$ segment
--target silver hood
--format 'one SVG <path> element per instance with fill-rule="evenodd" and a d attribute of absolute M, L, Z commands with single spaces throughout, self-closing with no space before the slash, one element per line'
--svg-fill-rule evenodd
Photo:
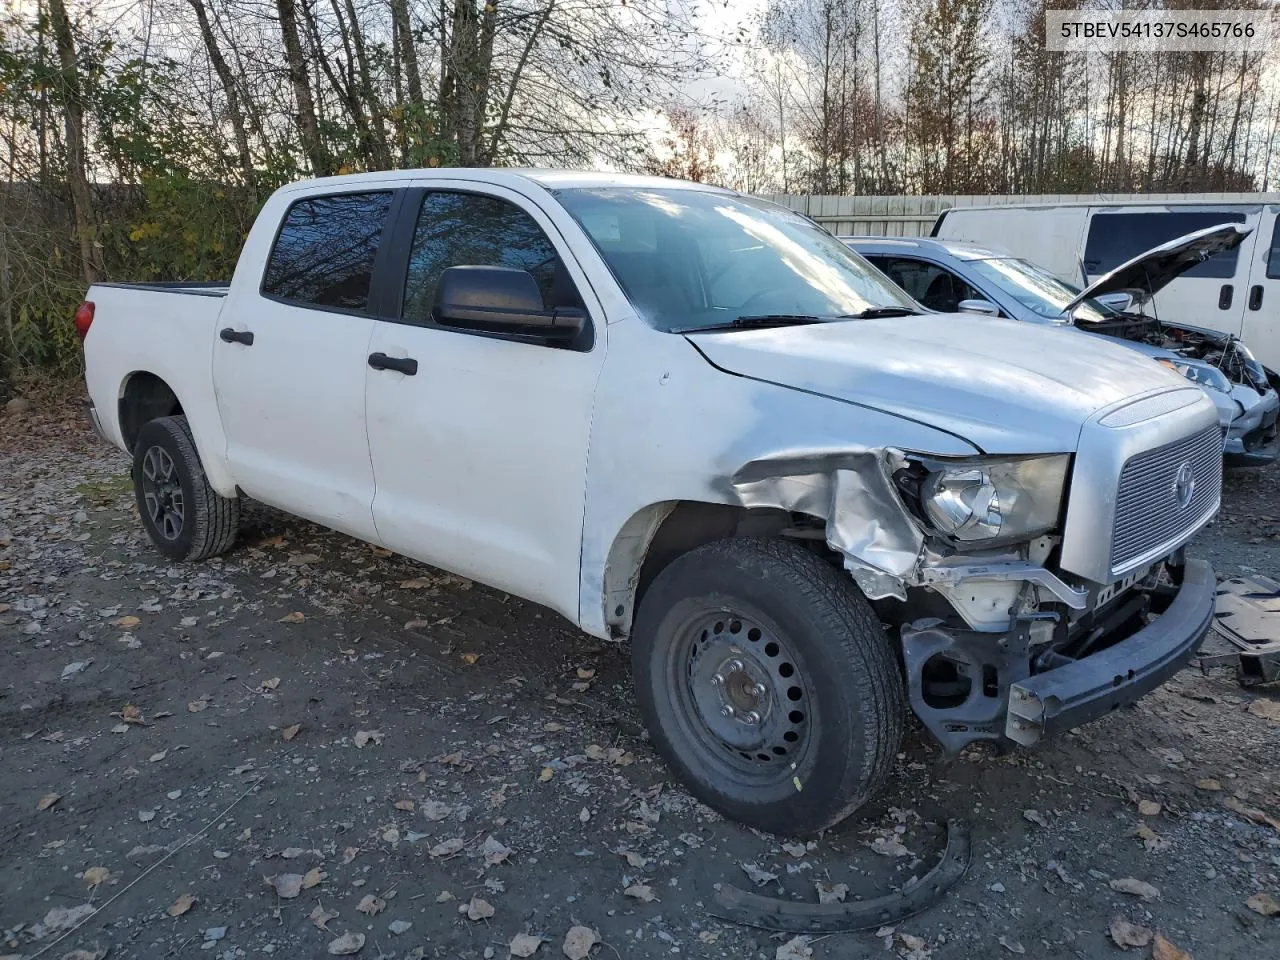
<path fill-rule="evenodd" d="M 1133 296 L 1135 306 L 1140 306 L 1166 285 L 1204 260 L 1218 253 L 1238 247 L 1253 230 L 1232 224 L 1225 224 L 1198 230 L 1155 247 L 1120 265 L 1086 287 L 1062 312 L 1067 316 L 1086 299 L 1111 293 L 1126 292 Z"/>
<path fill-rule="evenodd" d="M 823 323 L 772 329 L 692 334 L 688 337 L 712 364 L 728 372 L 899 415 L 962 437 L 986 453 L 1073 452 L 1083 423 L 1097 411 L 1126 398 L 1164 390 L 1188 388 L 1186 379 L 1122 345 L 1102 338 L 1072 336 L 1072 343 L 1064 342 L 1062 329 L 963 314 L 928 315 Z"/>

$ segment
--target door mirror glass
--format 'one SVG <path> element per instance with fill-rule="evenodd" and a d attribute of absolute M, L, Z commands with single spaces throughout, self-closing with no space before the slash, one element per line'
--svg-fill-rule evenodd
<path fill-rule="evenodd" d="M 570 340 L 582 331 L 587 315 L 579 308 L 565 307 L 547 310 L 537 281 L 529 271 L 509 267 L 462 265 L 447 268 L 441 273 L 436 289 L 433 314 L 438 324 L 474 330 L 510 333 L 525 333 Z"/>
<path fill-rule="evenodd" d="M 1000 316 L 1000 310 L 996 305 L 984 299 L 967 299 L 959 301 L 957 306 L 960 312 L 979 314 L 987 316 L 996 317 Z"/>

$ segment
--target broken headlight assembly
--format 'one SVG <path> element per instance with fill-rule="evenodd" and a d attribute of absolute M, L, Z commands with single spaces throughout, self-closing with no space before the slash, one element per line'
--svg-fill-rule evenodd
<path fill-rule="evenodd" d="M 960 547 L 1029 539 L 1057 527 L 1070 459 L 1069 454 L 1010 458 L 988 457 L 951 461 L 919 459 L 895 475 L 896 484 L 914 513 L 932 531 Z"/>

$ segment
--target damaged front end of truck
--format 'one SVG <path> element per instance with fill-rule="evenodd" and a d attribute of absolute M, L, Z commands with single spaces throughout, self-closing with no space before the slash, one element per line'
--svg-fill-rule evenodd
<path fill-rule="evenodd" d="M 891 448 L 753 460 L 731 479 L 743 507 L 779 509 L 825 521 L 820 533 L 900 644 L 902 665 L 912 709 L 947 751 L 957 752 L 976 740 L 1008 740 L 1027 746 L 1134 701 L 1170 677 L 1196 652 L 1212 618 L 1215 579 L 1206 562 L 1186 559 L 1183 545 L 1217 513 L 1221 487 L 1221 438 L 1212 413 L 1203 408 L 1197 432 L 1185 435 L 1186 420 L 1169 416 L 1190 392 L 1178 391 L 1103 410 L 1082 429 L 1079 449 L 1073 454 L 942 458 Z"/>

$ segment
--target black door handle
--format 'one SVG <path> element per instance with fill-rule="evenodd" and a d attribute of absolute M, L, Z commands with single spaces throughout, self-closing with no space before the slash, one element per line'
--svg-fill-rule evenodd
<path fill-rule="evenodd" d="M 1223 284 L 1220 289 L 1218 304 L 1219 309 L 1224 310 L 1230 309 L 1233 299 L 1233 286 L 1230 284 Z"/>
<path fill-rule="evenodd" d="M 240 343 L 246 346 L 251 346 L 254 342 L 254 334 L 250 331 L 237 331 L 229 327 L 221 330 L 219 334 L 221 340 L 228 343 Z"/>
<path fill-rule="evenodd" d="M 1260 310 L 1263 300 L 1263 286 L 1260 284 L 1255 284 L 1250 291 L 1248 301 L 1248 308 L 1252 311 Z"/>
<path fill-rule="evenodd" d="M 381 352 L 376 352 L 369 355 L 368 360 L 369 366 L 376 370 L 394 370 L 409 376 L 416 375 L 418 367 L 417 359 L 409 358 L 398 358 L 390 357 Z"/>

